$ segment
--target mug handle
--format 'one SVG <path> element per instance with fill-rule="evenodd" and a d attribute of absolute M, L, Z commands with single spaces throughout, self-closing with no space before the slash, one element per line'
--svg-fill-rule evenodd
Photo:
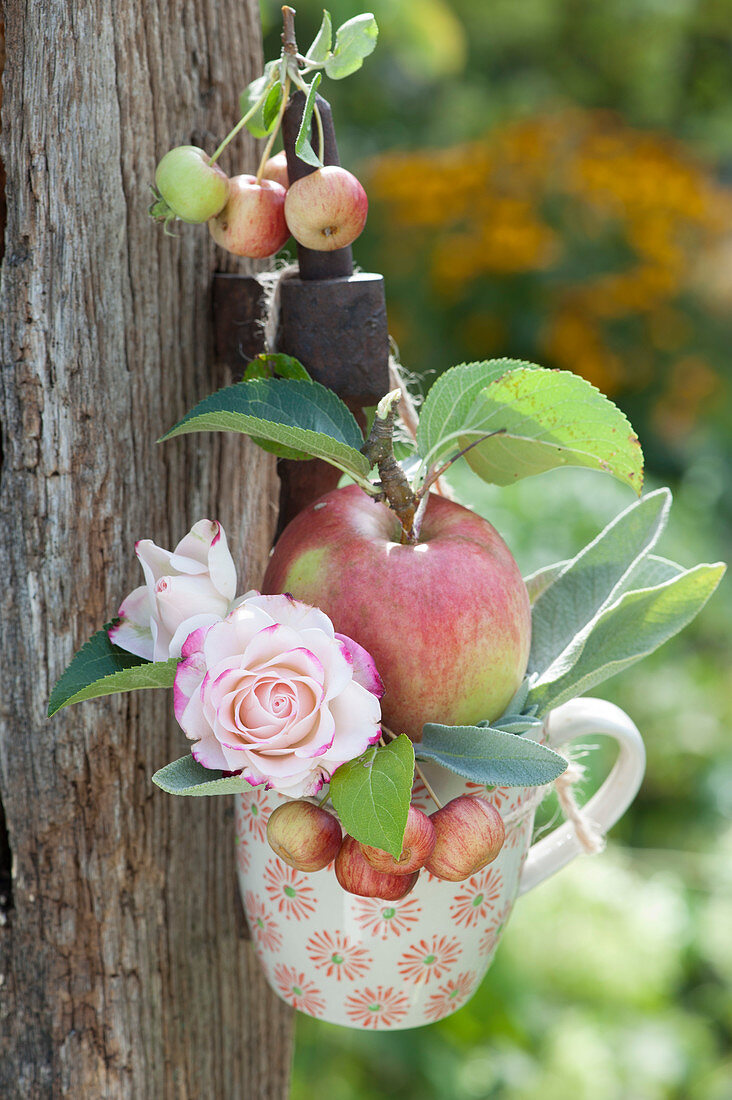
<path fill-rule="evenodd" d="M 596 734 L 611 736 L 618 743 L 619 755 L 609 776 L 584 808 L 584 813 L 605 833 L 623 814 L 635 798 L 644 776 L 646 759 L 644 743 L 635 724 L 618 706 L 603 700 L 592 698 L 577 698 L 562 705 L 550 713 L 546 722 L 547 742 L 550 747 L 559 748 L 568 742 Z M 530 847 L 521 875 L 518 894 L 523 894 L 563 867 L 584 850 L 570 821 L 566 822 Z"/>

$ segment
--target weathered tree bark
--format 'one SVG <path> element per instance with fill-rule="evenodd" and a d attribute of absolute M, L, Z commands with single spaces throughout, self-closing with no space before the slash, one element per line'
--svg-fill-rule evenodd
<path fill-rule="evenodd" d="M 6 247 L 0 284 L 2 465 L 0 516 L 2 687 L 0 691 L 0 787 L 9 847 L 3 848 L 0 816 L 0 861 L 12 857 L 12 880 L 0 878 L 4 910 L 0 932 L 0 1093 L 1 1097 L 147 1098 L 259 1100 L 287 1095 L 292 1013 L 269 992 L 243 934 L 234 888 L 231 800 L 170 798 L 150 783 L 151 772 L 187 751 L 188 744 L 172 718 L 169 692 L 144 692 L 83 704 L 45 720 L 48 691 L 74 652 L 141 580 L 132 545 L 143 536 L 170 547 L 203 515 L 222 520 L 239 565 L 240 591 L 258 583 L 276 519 L 274 462 L 241 437 L 200 434 L 157 446 L 155 439 L 206 393 L 229 380 L 211 361 L 210 276 L 217 261 L 205 227 L 180 227 L 178 240 L 167 239 L 145 214 L 156 161 L 170 146 L 188 142 L 212 148 L 236 118 L 236 98 L 261 61 L 256 0 L 204 0 L 199 4 L 144 0 L 27 2 L 7 0 L 2 149 L 7 180 Z M 253 146 L 238 139 L 226 167 L 244 172 L 254 166 Z"/>

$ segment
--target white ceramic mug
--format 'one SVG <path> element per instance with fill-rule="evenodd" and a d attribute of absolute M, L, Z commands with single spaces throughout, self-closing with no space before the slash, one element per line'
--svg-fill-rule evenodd
<path fill-rule="evenodd" d="M 396 903 L 356 897 L 342 890 L 331 866 L 311 875 L 294 870 L 276 856 L 266 841 L 266 820 L 283 797 L 257 788 L 236 798 L 236 834 L 239 883 L 255 949 L 272 988 L 293 1007 L 317 1018 L 350 1027 L 383 1030 L 411 1028 L 439 1020 L 467 1002 L 486 973 L 516 898 L 571 861 L 582 849 L 570 823 L 563 824 L 531 846 L 535 810 L 541 798 L 542 788 L 479 787 L 433 764 L 421 766 L 441 803 L 467 792 L 488 797 L 504 818 L 507 839 L 496 861 L 468 880 L 457 883 L 440 881 L 423 871 L 412 893 Z M 575 740 L 603 733 L 618 742 L 619 756 L 609 776 L 585 808 L 586 815 L 605 833 L 629 807 L 643 779 L 646 751 L 636 726 L 620 708 L 601 700 L 580 697 L 550 713 L 541 739 L 557 750 Z M 420 782 L 415 783 L 414 799 L 427 813 L 435 809 Z"/>

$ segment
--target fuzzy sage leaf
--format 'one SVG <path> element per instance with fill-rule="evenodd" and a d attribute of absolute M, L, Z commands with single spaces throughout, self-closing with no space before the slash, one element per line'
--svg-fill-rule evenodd
<path fill-rule="evenodd" d="M 414 774 L 414 749 L 410 740 L 403 733 L 385 747 L 373 746 L 356 759 L 344 764 L 334 773 L 330 785 L 330 797 L 346 832 L 362 843 L 382 849 L 398 859 L 401 854 L 409 807 Z"/>
<path fill-rule="evenodd" d="M 550 783 L 566 770 L 567 761 L 552 750 L 528 738 L 488 727 L 468 726 L 449 726 L 429 722 L 423 729 L 423 737 L 416 750 L 418 758 L 432 761 L 476 783 L 500 786 L 537 786 Z"/>
<path fill-rule="evenodd" d="M 295 153 L 301 160 L 310 165 L 317 168 L 323 167 L 322 161 L 313 149 L 310 142 L 311 124 L 316 101 L 317 90 L 322 78 L 321 73 L 316 73 L 309 87 L 304 107 L 301 123 L 295 143 Z"/>
<path fill-rule="evenodd" d="M 161 789 L 170 794 L 195 797 L 242 793 L 251 790 L 251 785 L 239 775 L 229 776 L 218 770 L 206 769 L 189 754 L 163 767 L 153 774 L 152 781 Z"/>

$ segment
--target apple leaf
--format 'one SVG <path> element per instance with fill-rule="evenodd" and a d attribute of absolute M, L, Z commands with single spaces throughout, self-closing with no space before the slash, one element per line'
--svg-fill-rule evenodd
<path fill-rule="evenodd" d="M 680 572 L 660 583 L 645 588 L 625 591 L 611 606 L 606 606 L 574 637 L 549 667 L 543 670 L 530 687 L 528 703 L 537 705 L 539 715 L 584 692 L 651 653 L 690 622 L 699 612 L 717 587 L 726 567 L 722 562 L 710 565 L 704 564 Z M 667 572 L 672 563 L 651 566 Z"/>
<path fill-rule="evenodd" d="M 247 114 L 268 89 L 278 82 L 279 74 L 279 61 L 270 61 L 265 65 L 263 75 L 250 83 L 241 94 L 239 99 L 241 115 Z M 266 137 L 273 129 L 276 118 L 270 123 L 269 127 L 265 125 L 264 114 L 265 101 L 246 124 L 247 129 L 257 138 Z"/>
<path fill-rule="evenodd" d="M 330 797 L 345 830 L 359 842 L 382 849 L 398 859 L 401 854 L 411 795 L 414 773 L 414 747 L 406 735 L 402 734 L 385 747 L 373 746 L 359 757 L 342 765 L 333 775 L 330 785 Z"/>
<path fill-rule="evenodd" d="M 330 390 L 313 381 L 294 379 L 256 379 L 227 387 L 205 398 L 165 435 L 162 440 L 197 431 L 232 431 L 250 435 L 257 442 L 263 440 L 289 447 L 310 457 L 320 458 L 356 478 L 364 478 L 370 469 L 368 461 L 359 449 L 364 443 L 360 428 L 347 406 Z"/>
<path fill-rule="evenodd" d="M 312 117 L 315 106 L 317 90 L 322 78 L 321 73 L 316 73 L 309 87 L 304 107 L 301 123 L 295 143 L 295 153 L 304 162 L 316 168 L 323 167 L 321 159 L 314 151 L 310 142 Z"/>
<path fill-rule="evenodd" d="M 642 484 L 642 455 L 638 441 L 625 415 L 585 379 L 566 371 L 547 370 L 533 365 L 500 360 L 447 371 L 435 401 L 441 408 L 429 408 L 430 394 L 425 401 L 422 416 L 428 415 L 427 425 L 418 436 L 421 454 L 430 465 L 447 456 L 450 450 L 460 451 L 474 444 L 465 456 L 469 465 L 483 480 L 503 486 L 560 466 L 572 465 L 605 471 L 640 492 Z M 476 384 L 482 370 L 486 381 L 482 388 Z"/>
<path fill-rule="evenodd" d="M 566 770 L 567 762 L 563 757 L 529 738 L 489 727 L 467 726 L 449 726 L 429 722 L 423 728 L 423 737 L 416 749 L 418 759 L 430 760 L 476 783 L 500 786 L 540 786 L 551 782 Z"/>
<path fill-rule="evenodd" d="M 378 35 L 378 26 L 372 13 L 364 13 L 349 20 L 340 26 L 336 32 L 335 44 L 333 50 L 325 59 L 325 72 L 331 79 L 341 79 L 350 75 L 360 69 L 363 63 L 363 59 L 371 54 L 376 46 Z"/>
<path fill-rule="evenodd" d="M 283 353 L 263 352 L 250 360 L 241 381 L 249 381 L 260 378 L 268 379 L 274 376 L 299 380 L 310 381 L 311 377 L 305 367 L 297 358 Z"/>
<path fill-rule="evenodd" d="M 263 125 L 269 133 L 276 122 L 282 102 L 283 96 L 283 88 L 279 81 L 273 85 L 268 94 L 263 106 L 262 111 Z"/>
<path fill-rule="evenodd" d="M 306 54 L 306 59 L 309 64 L 313 65 L 322 66 L 325 62 L 331 49 L 332 35 L 332 26 L 330 14 L 327 10 L 323 10 L 323 17 L 320 28 L 314 40 Z"/>
<path fill-rule="evenodd" d="M 117 693 L 148 688 L 168 688 L 173 686 L 178 659 L 174 658 L 166 661 L 152 662 L 132 654 L 112 644 L 106 631 L 111 624 L 107 624 L 104 628 L 96 632 L 75 655 L 53 688 L 49 700 L 47 713 L 49 718 L 63 707 L 82 701 Z"/>
<path fill-rule="evenodd" d="M 218 770 L 206 769 L 189 754 L 163 767 L 153 774 L 152 781 L 161 789 L 171 794 L 190 796 L 207 796 L 233 794 L 249 791 L 253 788 L 241 775 L 228 775 Z"/>
<path fill-rule="evenodd" d="M 528 672 L 541 675 L 603 609 L 613 603 L 633 575 L 635 567 L 656 543 L 666 524 L 671 501 L 670 490 L 660 489 L 633 503 L 619 515 L 591 542 L 580 551 L 534 601 L 532 612 L 532 636 Z"/>

